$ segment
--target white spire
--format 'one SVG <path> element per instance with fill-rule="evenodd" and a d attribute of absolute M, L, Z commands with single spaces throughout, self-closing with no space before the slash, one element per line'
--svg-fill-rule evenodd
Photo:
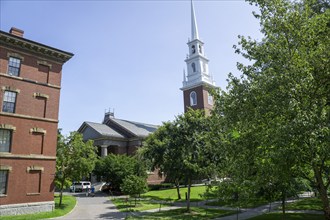
<path fill-rule="evenodd" d="M 199 39 L 198 32 L 197 24 L 195 14 L 193 3 L 193 1 L 191 0 L 191 25 L 192 31 L 191 40 Z"/>
<path fill-rule="evenodd" d="M 184 68 L 183 71 L 183 82 L 186 82 L 186 73 Z"/>

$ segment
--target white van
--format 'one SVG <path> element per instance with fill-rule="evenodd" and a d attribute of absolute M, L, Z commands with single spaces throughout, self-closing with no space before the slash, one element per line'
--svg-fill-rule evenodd
<path fill-rule="evenodd" d="M 79 191 L 81 192 L 91 189 L 91 182 L 87 181 L 81 181 L 77 182 L 74 182 L 70 188 L 70 191 L 75 192 Z"/>

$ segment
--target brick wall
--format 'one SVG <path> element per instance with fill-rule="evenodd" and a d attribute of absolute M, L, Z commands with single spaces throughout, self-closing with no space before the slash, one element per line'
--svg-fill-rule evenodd
<path fill-rule="evenodd" d="M 10 204 L 50 202 L 53 204 L 54 194 L 54 183 L 56 159 L 57 131 L 58 125 L 59 103 L 62 65 L 74 55 L 72 54 L 48 47 L 32 41 L 26 41 L 21 34 L 19 38 L 1 31 L 0 70 L 0 128 L 10 130 L 12 134 L 10 148 L 9 152 L 0 152 L 0 168 L 8 173 L 6 193 L 0 195 L 0 206 L 7 205 L 6 214 L 7 213 L 21 213 L 12 206 L 13 212 L 7 209 L 11 209 Z M 14 113 L 6 112 L 2 112 L 2 107 L 5 91 L 11 91 L 16 92 L 16 96 L 15 109 Z M 8 74 L 8 65 L 9 57 L 19 58 L 21 62 L 19 76 L 12 76 Z"/>

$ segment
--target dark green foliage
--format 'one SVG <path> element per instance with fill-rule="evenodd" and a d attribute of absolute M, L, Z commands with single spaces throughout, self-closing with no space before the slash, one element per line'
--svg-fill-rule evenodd
<path fill-rule="evenodd" d="M 326 195 L 330 185 L 330 36 L 330 16 L 329 1 L 324 0 L 303 0 L 299 1 L 279 0 L 251 0 L 247 1 L 260 7 L 259 13 L 254 13 L 255 17 L 260 20 L 261 31 L 265 37 L 259 41 L 240 36 L 239 46 L 234 46 L 236 52 L 250 61 L 248 65 L 238 63 L 238 69 L 243 73 L 241 77 L 229 76 L 228 92 L 220 92 L 217 97 L 214 111 L 212 117 L 212 132 L 216 142 L 223 152 L 223 174 L 228 177 L 239 186 L 248 184 L 249 192 L 261 192 L 267 199 L 272 200 L 279 197 L 284 201 L 288 197 L 299 190 L 298 186 L 304 185 L 302 179 L 308 180 L 310 186 L 315 188 L 322 199 L 326 219 L 330 219 L 329 199 Z"/>
<path fill-rule="evenodd" d="M 166 122 L 155 132 L 146 139 L 145 145 L 139 152 L 142 158 L 149 162 L 152 170 L 158 169 L 161 174 L 165 175 L 167 179 L 175 184 L 177 188 L 178 199 L 180 199 L 179 182 L 183 182 L 188 185 L 187 202 L 187 209 L 190 210 L 190 187 L 193 180 L 208 178 L 216 172 L 216 167 L 214 157 L 216 151 L 212 147 L 212 145 L 208 144 L 208 138 L 207 134 L 209 130 L 208 116 L 207 118 L 202 110 L 190 110 L 184 114 L 179 116 L 172 122 Z"/>
<path fill-rule="evenodd" d="M 154 190 L 169 189 L 174 188 L 174 184 L 172 183 L 162 183 L 160 184 L 152 184 L 148 185 L 149 190 Z"/>
<path fill-rule="evenodd" d="M 143 163 L 135 157 L 123 155 L 110 154 L 107 156 L 99 159 L 96 165 L 94 172 L 97 176 L 102 176 L 103 180 L 107 182 L 111 182 L 112 189 L 116 191 L 119 191 L 124 179 L 130 175 L 134 175 L 145 178 L 147 177 L 146 169 Z"/>
<path fill-rule="evenodd" d="M 80 180 L 84 177 L 88 176 L 94 168 L 97 158 L 96 149 L 93 145 L 93 141 L 90 140 L 84 143 L 83 139 L 82 134 L 75 132 L 71 132 L 69 136 L 65 137 L 59 133 L 58 136 L 57 150 L 56 157 L 57 155 L 56 166 L 56 170 L 55 183 L 57 187 L 61 191 L 60 196 L 60 200 L 59 205 L 62 206 L 62 196 L 63 188 L 68 187 L 71 182 L 75 180 Z"/>
<path fill-rule="evenodd" d="M 133 175 L 129 175 L 124 179 L 122 184 L 121 184 L 120 188 L 123 193 L 135 198 L 135 206 L 136 204 L 136 198 L 140 196 L 140 194 L 147 192 L 148 187 L 147 186 L 146 180 L 145 178 Z"/>

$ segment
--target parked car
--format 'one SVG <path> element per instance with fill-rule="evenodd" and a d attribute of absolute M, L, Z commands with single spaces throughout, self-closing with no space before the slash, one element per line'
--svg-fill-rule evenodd
<path fill-rule="evenodd" d="M 73 182 L 73 183 L 70 187 L 70 192 L 82 192 L 88 190 L 86 189 L 91 189 L 91 182 L 89 181 L 80 181 L 78 182 Z"/>

